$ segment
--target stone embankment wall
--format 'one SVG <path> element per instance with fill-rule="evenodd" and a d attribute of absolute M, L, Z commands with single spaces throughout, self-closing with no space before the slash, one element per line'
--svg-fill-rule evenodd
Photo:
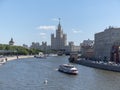
<path fill-rule="evenodd" d="M 107 64 L 93 63 L 92 61 L 88 60 L 80 60 L 75 63 L 77 63 L 81 65 L 82 65 L 95 68 L 107 70 L 120 72 L 120 65 L 111 65 Z"/>

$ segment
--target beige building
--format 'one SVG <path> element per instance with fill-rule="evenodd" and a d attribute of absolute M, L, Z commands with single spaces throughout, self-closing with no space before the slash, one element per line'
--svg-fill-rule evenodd
<path fill-rule="evenodd" d="M 94 41 L 89 39 L 87 40 L 85 40 L 80 44 L 81 48 L 81 55 L 84 57 L 88 58 L 92 58 L 94 54 Z"/>
<path fill-rule="evenodd" d="M 38 49 L 39 50 L 46 51 L 51 49 L 51 46 L 46 44 L 48 43 L 46 42 L 42 42 L 42 44 L 41 44 L 38 42 L 32 42 L 32 46 L 31 44 L 30 48 Z"/>
<path fill-rule="evenodd" d="M 60 22 L 60 20 L 56 31 L 56 36 L 53 34 L 51 34 L 51 49 L 58 50 L 64 50 L 67 43 L 67 35 L 63 33 L 63 32 Z"/>
<path fill-rule="evenodd" d="M 106 29 L 102 32 L 96 33 L 95 36 L 95 46 L 94 44 L 95 49 L 94 47 L 95 53 L 95 57 L 97 58 L 101 58 L 102 59 L 106 58 L 110 59 L 111 55 L 111 51 L 114 44 L 116 43 L 120 43 L 119 40 L 120 42 L 120 28 L 115 28 L 110 26 L 110 27 Z"/>
<path fill-rule="evenodd" d="M 67 43 L 67 35 L 63 33 L 63 30 L 61 26 L 60 21 L 59 22 L 56 32 L 56 36 L 53 34 L 51 34 L 51 49 L 58 50 L 64 50 L 66 52 L 79 52 L 80 50 L 80 46 L 76 46 L 75 47 L 74 42 L 69 42 L 68 46 Z"/>
<path fill-rule="evenodd" d="M 68 46 L 65 47 L 67 48 L 65 48 L 67 52 L 80 52 L 80 46 L 78 46 L 74 45 L 74 42 L 70 41 L 72 42 L 69 42 Z"/>
<path fill-rule="evenodd" d="M 46 42 L 42 42 L 42 45 L 40 45 L 40 50 L 45 51 L 47 54 L 47 51 L 51 49 L 51 46 L 46 44 L 48 43 Z"/>

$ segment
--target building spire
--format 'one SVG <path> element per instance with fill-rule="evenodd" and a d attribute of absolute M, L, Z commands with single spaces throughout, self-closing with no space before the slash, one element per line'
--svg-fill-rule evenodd
<path fill-rule="evenodd" d="M 59 25 L 60 23 L 61 17 L 60 19 L 59 17 Z"/>
<path fill-rule="evenodd" d="M 14 42 L 12 37 L 10 41 L 9 40 L 9 45 L 14 45 Z"/>
<path fill-rule="evenodd" d="M 59 18 L 58 30 L 61 30 L 61 26 L 60 22 L 61 18 Z"/>

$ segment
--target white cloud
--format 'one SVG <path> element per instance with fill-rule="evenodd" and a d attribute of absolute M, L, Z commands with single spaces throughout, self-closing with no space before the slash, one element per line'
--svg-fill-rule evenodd
<path fill-rule="evenodd" d="M 46 38 L 47 34 L 46 36 L 46 33 L 40 33 L 40 35 L 42 38 Z"/>
<path fill-rule="evenodd" d="M 72 29 L 73 33 L 77 34 L 78 33 L 83 33 L 81 32 L 83 31 L 79 30 Z"/>
<path fill-rule="evenodd" d="M 55 30 L 56 28 L 56 26 L 51 26 L 53 25 L 49 26 L 45 25 L 43 26 L 36 27 L 38 28 L 36 29 L 43 30 Z"/>

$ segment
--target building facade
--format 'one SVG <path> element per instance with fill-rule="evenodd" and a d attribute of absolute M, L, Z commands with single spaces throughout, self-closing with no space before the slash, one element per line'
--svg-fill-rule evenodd
<path fill-rule="evenodd" d="M 32 42 L 32 46 L 31 44 L 30 48 L 39 49 L 40 51 L 40 46 L 39 42 Z"/>
<path fill-rule="evenodd" d="M 56 31 L 56 36 L 53 34 L 51 34 L 51 49 L 56 50 L 65 50 L 65 46 L 67 45 L 67 35 L 63 33 L 62 26 L 61 28 L 60 20 Z"/>
<path fill-rule="evenodd" d="M 98 58 L 105 59 L 106 57 L 109 61 L 111 57 L 112 47 L 117 44 L 115 43 L 118 43 L 119 45 L 120 41 L 120 28 L 115 28 L 110 26 L 110 27 L 106 29 L 102 32 L 96 33 L 95 36 L 95 43 L 94 47 L 96 47 L 94 49 L 95 53 L 95 57 Z"/>
<path fill-rule="evenodd" d="M 51 48 L 51 46 L 46 44 L 48 43 L 46 42 L 42 42 L 42 45 L 40 45 L 40 50 L 44 51 L 45 53 L 49 53 L 48 52 Z"/>
<path fill-rule="evenodd" d="M 66 51 L 69 52 L 80 52 L 80 46 L 77 46 L 73 43 L 75 42 L 70 41 L 72 42 L 69 42 L 68 46 L 66 46 Z"/>
<path fill-rule="evenodd" d="M 93 46 L 94 45 L 94 41 L 89 39 L 87 40 L 85 40 L 79 45 L 84 46 Z"/>
<path fill-rule="evenodd" d="M 80 45 L 81 49 L 80 48 L 81 54 L 82 56 L 87 58 L 91 58 L 94 57 L 94 41 L 89 39 L 88 40 L 84 40 Z"/>

